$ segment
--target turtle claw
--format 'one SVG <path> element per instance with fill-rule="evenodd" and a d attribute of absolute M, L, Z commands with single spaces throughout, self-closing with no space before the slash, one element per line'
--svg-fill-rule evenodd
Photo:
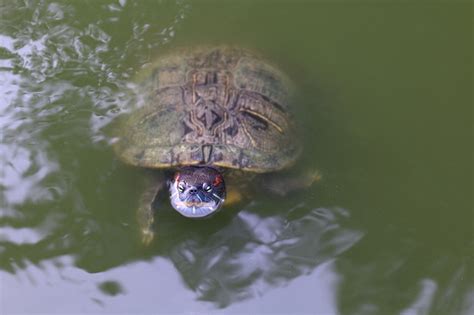
<path fill-rule="evenodd" d="M 149 246 L 152 242 L 154 238 L 154 232 L 150 229 L 143 229 L 142 232 L 142 244 L 146 246 Z"/>

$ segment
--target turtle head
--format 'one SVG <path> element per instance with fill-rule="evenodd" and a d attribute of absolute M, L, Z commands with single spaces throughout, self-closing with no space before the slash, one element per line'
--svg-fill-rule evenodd
<path fill-rule="evenodd" d="M 226 194 L 225 185 L 222 174 L 217 170 L 211 167 L 201 166 L 189 166 L 178 169 L 169 185 L 171 204 L 178 212 L 187 217 L 194 218 L 200 218 L 208 216 L 216 212 L 222 206 Z"/>

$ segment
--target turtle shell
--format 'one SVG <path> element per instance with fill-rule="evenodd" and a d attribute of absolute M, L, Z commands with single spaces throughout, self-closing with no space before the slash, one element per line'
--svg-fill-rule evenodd
<path fill-rule="evenodd" d="M 300 152 L 300 147 L 294 132 L 294 123 L 289 112 L 291 88 L 288 80 L 280 71 L 260 57 L 246 50 L 232 47 L 216 47 L 183 50 L 159 59 L 142 77 L 137 86 L 138 93 L 143 99 L 144 105 L 133 111 L 122 120 L 118 141 L 114 145 L 115 150 L 122 160 L 133 165 L 150 168 L 164 168 L 199 164 L 258 172 L 268 172 L 282 169 L 292 164 Z"/>

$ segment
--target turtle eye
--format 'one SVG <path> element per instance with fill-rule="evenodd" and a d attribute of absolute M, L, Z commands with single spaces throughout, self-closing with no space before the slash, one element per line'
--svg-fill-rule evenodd
<path fill-rule="evenodd" d="M 212 187 L 208 185 L 205 184 L 204 187 L 203 187 L 206 192 L 210 192 L 212 189 Z"/>
<path fill-rule="evenodd" d="M 177 187 L 177 188 L 180 193 L 184 192 L 185 189 L 184 184 L 183 182 L 180 182 Z"/>

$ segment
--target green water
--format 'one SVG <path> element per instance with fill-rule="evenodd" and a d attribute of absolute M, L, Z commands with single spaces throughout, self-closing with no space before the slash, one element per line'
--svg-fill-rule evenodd
<path fill-rule="evenodd" d="M 394 314 L 474 314 L 473 122 L 472 2 L 320 1 L 18 1 L 0 1 L 0 313 L 221 313 Z M 128 81 L 161 51 L 198 43 L 242 45 L 259 51 L 287 72 L 299 88 L 296 111 L 306 152 L 298 166 L 320 169 L 324 180 L 307 190 L 282 199 L 261 195 L 205 221 L 189 221 L 165 206 L 158 215 L 157 241 L 148 248 L 140 246 L 134 209 L 144 185 L 144 172 L 121 164 L 111 151 L 108 127 L 129 105 Z"/>

